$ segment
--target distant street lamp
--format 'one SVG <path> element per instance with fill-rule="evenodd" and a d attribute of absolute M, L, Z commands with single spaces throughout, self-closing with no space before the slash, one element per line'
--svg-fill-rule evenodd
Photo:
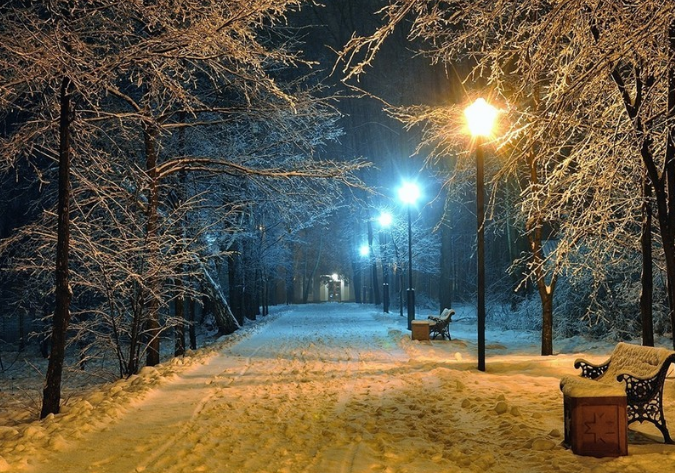
<path fill-rule="evenodd" d="M 405 182 L 399 189 L 399 197 L 402 202 L 407 205 L 408 215 L 408 274 L 409 282 L 407 292 L 407 304 L 408 326 L 408 330 L 412 330 L 412 322 L 415 318 L 415 295 L 413 286 L 412 263 L 412 235 L 411 208 L 420 197 L 420 191 L 418 186 L 414 183 L 410 182 Z"/>
<path fill-rule="evenodd" d="M 497 109 L 489 105 L 484 99 L 479 98 L 464 111 L 470 133 L 473 137 L 476 156 L 476 174 L 477 238 L 477 303 L 478 359 L 478 370 L 485 371 L 485 321 L 486 317 L 485 304 L 485 271 L 484 248 L 484 228 L 485 220 L 484 197 L 484 163 L 483 140 L 492 134 L 494 124 L 498 113 Z"/>
<path fill-rule="evenodd" d="M 383 286 L 383 313 L 389 313 L 389 276 L 387 256 L 386 245 L 387 244 L 386 240 L 387 236 L 386 232 L 382 232 L 383 244 L 382 258 Z M 382 229 L 386 229 L 392 224 L 392 217 L 390 213 L 386 212 L 381 212 L 379 219 L 379 224 Z"/>

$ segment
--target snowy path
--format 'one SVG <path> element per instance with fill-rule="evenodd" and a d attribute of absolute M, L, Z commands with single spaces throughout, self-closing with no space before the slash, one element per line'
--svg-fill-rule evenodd
<path fill-rule="evenodd" d="M 408 361 L 405 353 L 390 342 L 386 327 L 371 317 L 364 320 L 362 312 L 350 318 L 349 306 L 324 306 L 318 313 L 315 305 L 306 312 L 298 311 L 269 323 L 258 333 L 202 365 L 188 371 L 175 380 L 152 392 L 140 403 L 132 407 L 117 423 L 84 437 L 73 455 L 71 444 L 63 453 L 50 456 L 37 470 L 46 473 L 85 472 L 186 471 L 260 471 L 287 463 L 296 471 L 299 452 L 289 453 L 304 443 L 310 429 L 314 431 L 311 435 L 331 436 L 335 433 L 309 427 L 317 420 L 328 419 L 337 412 L 344 411 L 359 369 L 367 362 L 369 369 L 382 370 Z M 281 457 L 271 459 L 257 452 L 261 449 L 272 449 Z M 305 459 L 299 461 L 309 466 L 316 462 L 311 451 L 304 451 Z M 330 327 L 336 324 L 345 325 L 342 331 Z"/>
<path fill-rule="evenodd" d="M 38 448 L 20 471 L 47 473 L 186 473 L 191 472 L 238 473 L 460 472 L 585 472 L 662 471 L 665 465 L 675 465 L 675 451 L 661 444 L 631 445 L 631 456 L 620 459 L 596 459 L 576 456 L 561 447 L 562 414 L 559 375 L 572 373 L 571 356 L 544 358 L 520 355 L 498 355 L 505 347 L 492 344 L 487 373 L 476 372 L 473 341 L 467 335 L 456 340 L 420 343 L 410 341 L 399 316 L 379 314 L 375 309 L 353 304 L 328 304 L 297 307 L 266 324 L 256 333 L 210 358 L 207 363 L 186 370 L 143 397 L 131 400 L 118 416 L 97 426 L 79 425 L 73 437 L 51 439 L 45 452 Z M 44 426 L 45 432 L 59 432 L 50 425 Z M 82 410 L 74 407 L 71 417 Z"/>

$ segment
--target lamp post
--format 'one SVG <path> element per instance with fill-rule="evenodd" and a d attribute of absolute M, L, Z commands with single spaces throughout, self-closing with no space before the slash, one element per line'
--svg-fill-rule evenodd
<path fill-rule="evenodd" d="M 408 276 L 409 282 L 407 292 L 407 304 L 408 326 L 408 330 L 412 330 L 412 322 L 415 318 L 415 295 L 413 286 L 412 263 L 412 231 L 411 208 L 416 202 L 420 196 L 420 192 L 418 187 L 415 183 L 409 182 L 405 182 L 399 190 L 399 197 L 402 202 L 407 205 L 408 217 Z"/>
<path fill-rule="evenodd" d="M 397 282 L 399 290 L 399 304 L 400 316 L 403 317 L 403 294 L 402 290 L 404 282 L 404 273 L 400 265 L 401 260 L 399 254 L 398 247 L 396 243 L 396 239 L 392 236 L 392 245 L 394 249 L 394 254 L 396 263 L 394 273 L 399 275 Z"/>
<path fill-rule="evenodd" d="M 383 243 L 382 260 L 383 284 L 383 313 L 389 313 L 389 274 L 386 250 L 386 232 L 382 232 Z M 379 223 L 382 229 L 388 228 L 392 222 L 392 217 L 390 213 L 386 212 L 381 212 L 379 219 Z"/>
<path fill-rule="evenodd" d="M 483 140 L 491 135 L 493 127 L 498 111 L 483 99 L 479 98 L 465 110 L 465 115 L 470 132 L 475 141 L 476 165 L 477 249 L 477 309 L 478 353 L 478 370 L 485 371 L 485 320 L 486 316 L 485 305 L 485 271 L 484 248 L 484 228 L 485 220 L 484 197 L 484 163 Z"/>

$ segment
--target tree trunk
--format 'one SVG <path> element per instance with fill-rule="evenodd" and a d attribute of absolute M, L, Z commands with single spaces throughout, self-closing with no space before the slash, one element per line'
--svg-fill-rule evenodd
<path fill-rule="evenodd" d="M 557 277 L 555 273 L 551 276 L 550 284 L 546 283 L 545 258 L 543 244 L 542 223 L 539 217 L 536 215 L 531 217 L 526 223 L 526 231 L 530 246 L 534 277 L 542 306 L 542 319 L 541 352 L 541 356 L 549 356 L 553 354 L 553 300 Z M 536 158 L 531 151 L 528 161 L 530 183 L 534 186 L 539 185 L 539 181 L 536 166 Z"/>
<path fill-rule="evenodd" d="M 285 289 L 286 305 L 295 303 L 295 284 L 294 280 L 296 255 L 296 246 L 292 240 L 289 244 L 289 253 L 291 257 L 290 260 L 285 267 Z"/>
<path fill-rule="evenodd" d="M 261 290 L 262 317 L 268 316 L 269 312 L 270 297 L 269 284 L 269 278 L 266 271 L 262 271 Z"/>
<path fill-rule="evenodd" d="M 195 350 L 197 349 L 196 324 L 196 301 L 194 297 L 190 297 L 188 307 L 189 305 L 189 333 L 190 349 Z"/>
<path fill-rule="evenodd" d="M 448 225 L 443 225 L 441 229 L 441 244 L 440 255 L 441 261 L 440 274 L 439 295 L 440 309 L 439 314 L 445 308 L 452 308 L 453 292 L 453 279 L 454 271 L 453 267 L 452 236 L 452 228 Z"/>
<path fill-rule="evenodd" d="M 652 249 L 652 219 L 651 196 L 652 198 L 651 186 L 646 175 L 643 180 L 642 226 L 641 231 L 642 267 L 641 280 L 640 309 L 642 333 L 642 344 L 646 346 L 654 346 L 653 317 L 652 311 L 653 295 L 653 272 Z"/>
<path fill-rule="evenodd" d="M 185 301 L 183 295 L 183 282 L 180 276 L 175 280 L 177 288 L 178 294 L 175 300 L 175 317 L 177 321 L 175 325 L 175 337 L 174 356 L 181 356 L 185 354 Z"/>
<path fill-rule="evenodd" d="M 243 324 L 244 319 L 243 294 L 243 273 L 241 261 L 242 256 L 241 243 L 237 239 L 232 246 L 232 251 L 228 257 L 228 273 L 229 297 L 231 310 L 239 325 Z"/>
<path fill-rule="evenodd" d="M 241 327 L 241 325 L 233 314 L 222 291 L 220 286 L 205 267 L 203 267 L 204 281 L 204 290 L 212 305 L 215 321 L 220 335 L 226 335 L 232 333 Z"/>
<path fill-rule="evenodd" d="M 175 300 L 175 315 L 177 322 L 175 332 L 175 337 L 174 356 L 181 356 L 185 354 L 186 347 L 185 330 L 186 325 L 184 288 L 185 284 L 183 280 L 182 271 L 183 268 L 181 264 L 175 281 L 178 294 Z M 179 173 L 179 183 L 177 189 L 178 200 L 176 207 L 180 206 L 185 202 L 187 171 L 184 170 Z M 179 156 L 184 157 L 186 154 L 186 139 L 185 137 L 186 129 L 182 126 L 178 132 L 178 150 Z M 186 215 L 180 220 L 181 240 L 180 251 L 186 251 L 185 244 L 185 238 L 187 233 L 188 219 L 188 215 Z M 182 110 L 179 114 L 179 121 L 185 124 L 187 117 L 187 112 Z"/>
<path fill-rule="evenodd" d="M 147 193 L 146 229 L 147 245 L 147 290 L 146 295 L 147 311 L 145 323 L 145 331 L 148 341 L 146 360 L 146 366 L 156 366 L 160 361 L 159 295 L 161 284 L 156 274 L 159 254 L 158 225 L 159 188 L 157 171 L 158 157 L 157 141 L 158 131 L 152 124 L 144 128 L 144 134 L 146 157 L 146 173 L 149 180 L 149 185 Z"/>
<path fill-rule="evenodd" d="M 303 293 L 303 304 L 308 303 L 309 293 L 312 288 L 313 284 L 313 280 L 321 260 L 323 247 L 323 235 L 321 235 L 319 240 L 319 247 L 317 251 L 316 259 L 312 268 L 311 272 L 305 271 L 305 283 Z"/>
<path fill-rule="evenodd" d="M 19 353 L 23 352 L 25 348 L 25 316 L 24 312 L 20 310 L 18 313 L 18 326 L 19 332 L 18 349 Z M 35 309 L 31 306 L 30 313 L 31 317 L 30 318 L 31 321 L 35 320 Z"/>
<path fill-rule="evenodd" d="M 252 245 L 250 241 L 246 241 L 243 245 L 244 289 L 243 293 L 244 303 L 244 316 L 250 320 L 256 320 L 256 316 L 258 312 L 257 285 L 257 270 L 253 268 L 253 257 L 251 249 Z"/>
<path fill-rule="evenodd" d="M 70 176 L 71 147 L 70 142 L 70 124 L 72 120 L 73 112 L 71 108 L 71 82 L 69 78 L 63 77 L 60 92 L 59 149 L 59 178 L 58 182 L 59 190 L 57 215 L 58 219 L 55 282 L 55 290 L 56 304 L 53 320 L 51 351 L 43 394 L 43 403 L 40 417 L 44 418 L 50 414 L 58 414 L 60 407 L 62 374 L 65 355 L 66 334 L 70 319 L 70 305 L 72 294 L 69 282 L 69 246 L 70 234 L 69 230 Z"/>
<path fill-rule="evenodd" d="M 140 339 L 142 330 L 141 329 L 145 315 L 144 290 L 139 283 L 132 283 L 135 285 L 134 292 L 134 299 L 132 303 L 132 321 L 129 339 L 128 358 L 125 374 L 130 376 L 137 373 L 140 367 L 140 350 L 141 346 Z"/>
<path fill-rule="evenodd" d="M 373 302 L 376 306 L 380 305 L 381 301 L 380 285 L 378 280 L 377 263 L 373 250 L 373 230 L 372 219 L 368 218 L 367 221 L 367 227 L 369 251 L 371 266 L 372 299 L 371 302 Z"/>
<path fill-rule="evenodd" d="M 675 19 L 671 19 L 668 32 L 668 46 L 669 66 L 667 74 L 667 99 L 666 118 L 671 125 L 668 131 L 663 172 L 660 176 L 653 150 L 653 140 L 644 122 L 639 115 L 641 103 L 633 103 L 624 93 L 624 102 L 628 115 L 635 125 L 636 134 L 641 142 L 640 154 L 653 192 L 665 260 L 666 287 L 671 328 L 675 327 L 675 224 L 673 220 L 675 216 L 675 127 L 672 123 L 675 118 Z M 612 71 L 612 77 L 619 91 L 623 90 L 625 83 L 619 69 Z M 644 82 L 653 82 L 655 77 L 650 77 Z M 593 33 L 597 41 L 598 31 L 593 29 Z M 675 349 L 675 336 L 672 343 Z"/>
<path fill-rule="evenodd" d="M 668 132 L 665 165 L 665 186 L 667 190 L 666 195 L 665 215 L 660 216 L 662 239 L 665 256 L 667 279 L 667 289 L 669 305 L 669 313 L 671 325 L 671 333 L 675 333 L 675 220 L 675 174 L 675 126 L 673 122 L 675 118 L 675 19 L 671 19 L 668 32 L 668 54 L 669 58 L 668 81 L 667 118 L 670 124 Z M 675 336 L 673 336 L 673 345 L 675 349 Z"/>
<path fill-rule="evenodd" d="M 544 295 L 540 295 L 542 303 L 542 343 L 541 352 L 542 356 L 549 356 L 553 354 L 553 292 L 546 291 Z"/>
<path fill-rule="evenodd" d="M 362 282 L 361 271 L 358 263 L 355 259 L 352 262 L 352 275 L 353 273 L 352 282 L 352 288 L 354 296 L 354 301 L 359 304 L 362 303 Z"/>

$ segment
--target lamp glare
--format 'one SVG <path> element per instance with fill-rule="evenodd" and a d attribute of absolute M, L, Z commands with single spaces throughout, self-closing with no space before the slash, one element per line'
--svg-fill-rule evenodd
<path fill-rule="evenodd" d="M 382 227 L 385 228 L 389 227 L 392 223 L 393 219 L 391 214 L 387 212 L 383 212 L 380 216 L 379 218 L 379 222 Z"/>
<path fill-rule="evenodd" d="M 491 135 L 499 111 L 494 107 L 486 102 L 483 98 L 479 98 L 465 110 L 465 116 L 469 130 L 474 137 L 487 137 Z"/>
<path fill-rule="evenodd" d="M 399 197 L 402 202 L 408 205 L 414 205 L 420 196 L 420 191 L 418 186 L 414 183 L 410 182 L 406 182 L 399 189 Z"/>

